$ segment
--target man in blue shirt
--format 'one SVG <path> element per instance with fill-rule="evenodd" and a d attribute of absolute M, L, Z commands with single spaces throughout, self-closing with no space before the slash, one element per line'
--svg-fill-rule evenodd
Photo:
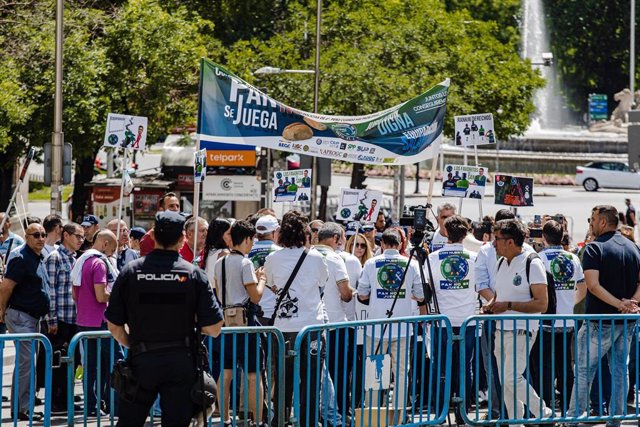
<path fill-rule="evenodd" d="M 41 274 L 42 266 L 42 257 L 41 253 L 45 243 L 46 233 L 42 225 L 33 223 L 27 227 L 25 235 L 27 239 L 26 244 L 9 262 L 4 279 L 0 285 L 0 318 L 5 320 L 10 333 L 36 333 L 39 319 L 47 314 L 49 309 L 49 294 Z M 12 408 L 17 405 L 18 413 L 13 415 L 19 420 L 41 420 L 44 415 L 40 413 L 30 412 L 30 395 L 36 391 L 30 389 L 30 371 L 36 367 L 31 365 L 33 360 L 32 345 L 21 345 L 16 363 L 17 375 L 13 375 L 14 381 L 18 380 L 18 404 L 12 403 Z M 13 393 L 16 388 L 12 386 L 12 402 L 15 397 Z"/>
<path fill-rule="evenodd" d="M 619 219 L 617 210 L 614 206 L 600 205 L 593 208 L 590 219 L 591 231 L 596 240 L 586 246 L 582 261 L 587 291 L 585 314 L 606 314 L 637 313 L 640 296 L 640 254 L 635 244 L 617 232 Z M 602 357 L 607 355 L 612 371 L 613 384 L 609 415 L 622 415 L 626 410 L 628 356 L 635 322 L 607 321 L 600 323 L 596 321 L 587 321 L 580 327 L 575 351 L 576 371 L 568 417 L 581 417 L 587 408 L 589 390 Z M 607 421 L 607 426 L 619 426 L 620 420 Z M 578 424 L 567 424 L 573 426 Z"/>

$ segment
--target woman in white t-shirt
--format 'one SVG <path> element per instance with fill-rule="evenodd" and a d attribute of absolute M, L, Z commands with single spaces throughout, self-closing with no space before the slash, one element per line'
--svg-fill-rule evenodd
<path fill-rule="evenodd" d="M 292 350 L 299 331 L 308 325 L 324 323 L 325 310 L 320 292 L 328 277 L 328 270 L 324 257 L 315 249 L 308 249 L 311 235 L 308 217 L 297 211 L 289 211 L 283 216 L 278 241 L 282 249 L 267 256 L 264 266 L 266 286 L 274 290 L 278 297 L 276 305 L 274 326 L 283 332 L 288 350 Z M 301 402 L 306 402 L 306 410 L 300 410 L 300 425 L 306 426 L 311 425 L 310 420 L 317 419 L 320 397 L 317 376 L 313 375 L 301 375 Z M 318 372 L 324 361 L 324 340 L 318 332 L 312 332 L 303 342 L 301 350 L 301 372 Z M 284 386 L 284 413 L 289 414 L 292 406 L 293 386 L 293 359 L 288 357 L 285 361 L 284 385 L 276 381 L 275 391 Z M 303 253 L 307 253 L 287 292 L 282 296 L 283 291 Z M 274 407 L 278 407 L 278 394 L 275 395 Z M 278 425 L 277 412 L 272 425 Z"/>
<path fill-rule="evenodd" d="M 231 222 L 223 218 L 216 218 L 210 223 L 207 234 L 204 251 L 204 259 L 205 271 L 211 287 L 215 290 L 214 271 L 214 267 L 218 259 L 219 259 L 230 253 L 228 248 L 232 246 L 231 233 Z"/>

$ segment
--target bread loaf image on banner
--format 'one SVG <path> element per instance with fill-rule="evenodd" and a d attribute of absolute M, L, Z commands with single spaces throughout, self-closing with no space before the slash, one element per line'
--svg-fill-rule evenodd
<path fill-rule="evenodd" d="M 309 139 L 313 136 L 313 132 L 311 128 L 305 124 L 300 122 L 296 122 L 289 125 L 284 128 L 282 136 L 286 139 L 292 141 L 296 141 Z"/>

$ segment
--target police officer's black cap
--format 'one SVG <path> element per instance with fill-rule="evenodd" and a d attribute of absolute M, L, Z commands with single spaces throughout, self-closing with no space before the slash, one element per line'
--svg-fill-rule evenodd
<path fill-rule="evenodd" d="M 160 233 L 169 236 L 174 236 L 178 237 L 182 232 L 186 221 L 183 215 L 177 212 L 169 211 L 161 211 L 156 214 L 155 220 L 154 233 Z"/>

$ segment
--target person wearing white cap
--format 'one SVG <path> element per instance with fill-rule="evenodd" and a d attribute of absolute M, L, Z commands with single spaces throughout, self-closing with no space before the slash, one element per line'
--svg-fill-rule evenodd
<path fill-rule="evenodd" d="M 280 226 L 277 218 L 271 215 L 264 215 L 259 218 L 256 223 L 257 240 L 248 255 L 248 257 L 253 263 L 256 270 L 264 266 L 265 258 L 271 253 L 282 248 L 274 242 L 277 240 Z M 270 320 L 274 310 L 276 301 L 276 295 L 268 289 L 263 294 L 260 303 L 265 316 L 260 319 L 262 326 L 270 326 Z"/>

